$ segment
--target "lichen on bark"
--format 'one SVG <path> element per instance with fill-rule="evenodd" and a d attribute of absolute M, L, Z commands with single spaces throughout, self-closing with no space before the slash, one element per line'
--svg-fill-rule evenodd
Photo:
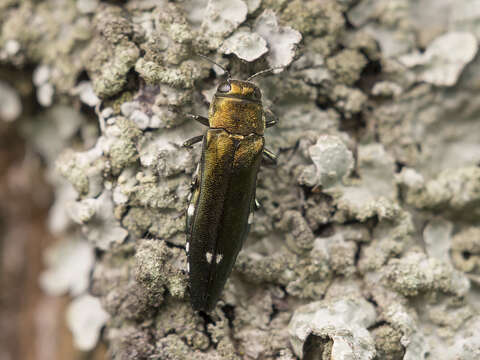
<path fill-rule="evenodd" d="M 113 359 L 290 359 L 319 351 L 333 359 L 385 359 L 464 358 L 478 354 L 479 313 L 475 296 L 479 270 L 478 219 L 480 212 L 480 108 L 475 99 L 480 91 L 479 13 L 469 14 L 472 1 L 435 1 L 439 14 L 433 26 L 424 20 L 432 1 L 394 0 L 225 1 L 143 2 L 39 1 L 0 1 L 0 64 L 36 67 L 37 99 L 52 108 L 33 116 L 8 115 L 7 121 L 18 121 L 27 139 L 45 160 L 56 195 L 50 222 L 51 229 L 63 237 L 80 241 L 97 257 L 90 270 L 77 273 L 108 314 L 90 311 L 106 321 L 103 335 Z M 221 70 L 196 55 L 207 55 L 230 70 L 234 78 L 244 78 L 271 65 L 280 64 L 286 69 L 256 80 L 262 90 L 264 105 L 279 116 L 279 124 L 266 132 L 267 146 L 279 154 L 278 167 L 263 167 L 258 175 L 257 198 L 262 203 L 234 270 L 213 313 L 204 316 L 191 310 L 187 285 L 184 224 L 191 177 L 201 152 L 182 148 L 183 141 L 204 131 L 185 116 L 191 113 L 206 115 L 209 97 L 223 75 Z M 51 261 L 58 265 L 47 271 L 49 282 L 62 275 L 61 262 Z M 76 280 L 71 268 L 62 285 L 66 292 Z M 21 93 L 20 85 L 0 86 L 7 91 Z M 453 44 L 462 58 L 458 61 L 447 49 Z M 260 48 L 252 47 L 252 39 L 264 39 Z M 10 115 L 19 113 L 12 99 Z M 364 318 L 355 310 L 365 309 Z"/>

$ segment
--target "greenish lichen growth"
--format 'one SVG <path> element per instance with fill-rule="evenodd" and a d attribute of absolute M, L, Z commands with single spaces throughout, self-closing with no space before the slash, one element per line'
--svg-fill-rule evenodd
<path fill-rule="evenodd" d="M 452 262 L 458 270 L 477 274 L 480 272 L 480 227 L 469 227 L 455 235 L 452 240 L 451 249 Z"/>
<path fill-rule="evenodd" d="M 348 85 L 352 85 L 360 78 L 361 72 L 368 62 L 364 55 L 357 51 L 349 49 L 346 49 L 333 56 L 327 59 L 326 63 L 327 67 L 334 75 L 339 82 Z"/>
<path fill-rule="evenodd" d="M 394 360 L 400 360 L 404 359 L 405 350 L 403 345 L 401 344 L 401 340 L 402 334 L 394 329 L 388 325 L 383 325 L 371 331 L 375 338 L 375 344 L 377 352 L 377 359 Z"/>
<path fill-rule="evenodd" d="M 104 5 L 98 11 L 93 21 L 95 28 L 95 37 L 83 55 L 87 70 L 92 80 L 94 89 L 97 95 L 102 98 L 107 98 L 117 94 L 124 88 L 127 83 L 127 75 L 131 68 L 133 68 L 137 60 L 140 56 L 140 51 L 136 44 L 130 40 L 134 37 L 134 26 L 128 18 L 128 14 L 124 10 L 119 7 Z"/>
<path fill-rule="evenodd" d="M 463 296 L 469 291 L 469 281 L 464 275 L 454 270 L 450 265 L 434 259 L 427 259 L 425 255 L 421 253 L 411 253 L 401 259 L 392 259 L 384 270 L 386 281 L 397 291 L 405 296 L 414 296 L 430 291 L 448 293 L 458 296 Z"/>
<path fill-rule="evenodd" d="M 93 158 L 89 163 L 82 163 L 78 161 L 80 155 L 67 149 L 59 158 L 57 162 L 57 168 L 62 175 L 72 184 L 80 196 L 85 196 L 89 197 L 98 195 L 101 191 L 99 184 L 103 172 L 106 165 L 103 158 Z"/>
<path fill-rule="evenodd" d="M 320 3 L 313 1 L 294 0 L 289 2 L 287 6 L 282 12 L 281 19 L 299 31 L 304 35 L 311 35 L 316 37 L 331 36 L 335 36 L 344 31 L 345 23 L 341 10 L 341 5 L 333 1 L 327 1 Z"/>
<path fill-rule="evenodd" d="M 439 174 L 438 178 L 431 180 L 426 183 L 421 182 L 412 186 L 408 186 L 405 194 L 407 203 L 411 204 L 417 208 L 433 211 L 440 211 L 444 213 L 448 216 L 457 217 L 459 216 L 473 220 L 479 217 L 480 191 L 480 168 L 476 167 L 470 167 L 466 168 L 461 168 L 454 171 L 448 170 Z"/>
<path fill-rule="evenodd" d="M 152 240 L 143 240 L 138 242 L 136 253 L 136 269 L 135 278 L 149 293 L 152 298 L 154 298 L 163 292 L 162 289 L 168 290 L 169 294 L 176 298 L 183 299 L 186 295 L 186 278 L 183 270 L 186 259 L 183 252 L 175 248 L 169 248 L 164 241 Z M 172 262 L 172 258 L 177 258 L 177 262 Z"/>
<path fill-rule="evenodd" d="M 361 359 L 411 359 L 472 357 L 480 321 L 471 283 L 480 283 L 478 220 L 480 213 L 480 130 L 478 96 L 480 89 L 480 60 L 469 56 L 449 63 L 450 56 L 478 52 L 478 16 L 469 13 L 467 2 L 457 2 L 454 13 L 440 1 L 432 23 L 427 3 L 411 1 L 295 0 L 184 2 L 127 2 L 43 1 L 0 1 L 0 63 L 18 67 L 34 67 L 34 71 L 13 86 L 23 96 L 33 89 L 39 103 L 52 109 L 18 117 L 25 137 L 48 166 L 56 197 L 50 221 L 57 237 L 84 237 L 85 244 L 96 256 L 89 287 L 111 317 L 102 333 L 113 359 L 294 359 L 304 349 L 323 350 L 324 356 L 343 356 Z M 275 61 L 286 64 L 282 72 L 254 79 L 262 90 L 263 104 L 279 116 L 278 126 L 266 130 L 266 144 L 279 155 L 278 167 L 261 167 L 256 194 L 262 206 L 255 214 L 251 231 L 215 310 L 206 316 L 193 312 L 189 303 L 185 246 L 185 214 L 192 175 L 201 156 L 199 147 L 186 151 L 182 142 L 205 131 L 185 114 L 208 114 L 208 101 L 223 75 L 222 71 L 195 54 L 204 54 L 228 68 L 234 78 L 244 79 Z M 241 32 L 263 37 L 269 50 L 250 64 L 222 48 L 224 40 Z M 455 38 L 459 34 L 476 41 L 455 44 L 444 42 L 445 48 L 429 61 L 425 55 L 434 40 Z M 444 69 L 451 65 L 455 69 L 441 82 Z M 409 65 L 418 56 L 425 64 Z M 307 325 L 311 336 L 304 336 L 303 325 Z M 342 309 L 355 318 L 346 321 Z M 425 71 L 433 76 L 420 82 Z M 292 321 L 294 314 L 302 318 L 300 322 Z"/>
<path fill-rule="evenodd" d="M 159 82 L 167 84 L 174 87 L 189 88 L 193 88 L 194 82 L 200 78 L 202 73 L 199 71 L 197 63 L 190 61 L 183 62 L 178 68 L 174 68 L 162 66 L 154 62 L 141 59 L 136 64 L 135 69 L 149 84 L 155 84 Z"/>

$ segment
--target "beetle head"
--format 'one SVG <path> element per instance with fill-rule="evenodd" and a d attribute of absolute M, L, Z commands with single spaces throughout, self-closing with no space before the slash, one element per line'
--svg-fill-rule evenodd
<path fill-rule="evenodd" d="M 261 92 L 258 86 L 253 83 L 246 81 L 237 80 L 233 80 L 229 79 L 218 86 L 215 97 L 237 98 L 241 99 L 261 103 Z"/>
<path fill-rule="evenodd" d="M 220 128 L 226 130 L 231 134 L 244 135 L 255 133 L 262 136 L 265 127 L 265 123 L 263 115 L 263 109 L 261 101 L 261 93 L 259 88 L 254 84 L 250 82 L 238 80 L 228 80 L 220 84 L 210 106 L 209 113 L 209 122 L 210 128 Z"/>

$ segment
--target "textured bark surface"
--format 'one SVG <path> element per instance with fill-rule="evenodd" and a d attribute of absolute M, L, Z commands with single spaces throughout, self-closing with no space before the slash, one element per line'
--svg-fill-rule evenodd
<path fill-rule="evenodd" d="M 15 168 L 27 160 L 44 164 L 44 174 L 55 196 L 47 221 L 49 231 L 61 240 L 44 251 L 44 269 L 38 276 L 39 285 L 47 294 L 72 296 L 65 314 L 75 347 L 90 357 L 103 356 L 89 352 L 105 343 L 111 359 L 406 359 L 480 358 L 479 282 L 480 278 L 480 59 L 478 55 L 480 8 L 475 0 L 318 0 L 300 1 L 264 0 L 126 1 L 122 3 L 81 0 L 32 1 L 0 0 L 0 129 L 12 128 L 23 137 L 30 154 L 1 160 L 3 174 L 26 188 L 24 199 L 32 199 L 32 211 L 49 203 L 35 204 L 36 195 L 45 196 L 37 167 L 16 179 Z M 261 168 L 256 195 L 262 205 L 216 309 L 207 316 L 191 310 L 187 285 L 184 224 L 190 181 L 201 151 L 181 148 L 183 141 L 205 130 L 185 116 L 190 113 L 206 116 L 209 100 L 222 78 L 222 71 L 195 54 L 207 55 L 228 69 L 234 78 L 242 79 L 271 66 L 285 68 L 255 81 L 261 88 L 265 106 L 278 115 L 280 123 L 266 133 L 266 146 L 279 154 L 279 166 Z M 20 223 L 11 217 L 17 211 L 5 202 L 8 213 L 0 222 L 2 249 L 2 294 L 15 284 L 19 273 L 4 271 L 5 248 L 20 246 L 30 249 L 43 248 L 40 238 L 7 235 L 43 224 L 41 215 Z M 18 141 L 3 132 L 1 136 L 18 145 Z M 28 290 L 12 289 L 18 298 Z"/>

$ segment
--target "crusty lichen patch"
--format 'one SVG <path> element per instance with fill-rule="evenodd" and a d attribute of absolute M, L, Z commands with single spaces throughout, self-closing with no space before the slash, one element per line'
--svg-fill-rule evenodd
<path fill-rule="evenodd" d="M 464 272 L 476 274 L 480 273 L 480 263 L 479 259 L 480 253 L 480 228 L 476 227 L 469 227 L 460 232 L 453 237 L 451 244 L 451 253 L 452 261 L 456 268 Z"/>
<path fill-rule="evenodd" d="M 46 290 L 85 296 L 88 288 L 109 315 L 103 335 L 113 359 L 289 359 L 318 350 L 330 358 L 389 359 L 462 358 L 477 358 L 479 318 L 475 289 L 480 280 L 478 219 L 480 215 L 480 112 L 479 13 L 471 10 L 472 2 L 337 0 L 313 1 L 256 0 L 171 2 L 76 2 L 68 1 L 20 2 L 13 0 L 0 3 L 0 63 L 17 66 L 35 64 L 32 82 L 39 105 L 51 108 L 26 117 L 9 96 L 5 118 L 20 123 L 26 138 L 47 164 L 57 197 L 49 220 L 53 232 L 85 243 L 78 248 L 97 249 L 95 264 L 82 267 L 82 286 L 77 288 L 65 280 L 57 287 L 48 282 Z M 186 151 L 181 143 L 206 129 L 187 118 L 188 113 L 207 115 L 206 100 L 221 80 L 223 72 L 195 54 L 207 55 L 242 79 L 271 65 L 285 67 L 277 75 L 254 79 L 262 90 L 263 104 L 279 117 L 278 125 L 266 131 L 266 144 L 279 155 L 278 166 L 260 169 L 256 196 L 262 205 L 216 309 L 206 316 L 193 312 L 189 304 L 185 250 L 185 212 L 192 174 L 200 157 L 200 147 Z M 107 317 L 99 310 L 103 317 L 89 336 L 82 336 L 82 326 L 74 326 L 76 339 L 95 339 Z M 64 263 L 52 262 L 46 273 L 59 276 Z M 8 83 L 20 95 L 25 86 Z M 75 279 L 71 267 L 65 278 Z M 92 277 L 84 278 L 92 265 Z"/>

